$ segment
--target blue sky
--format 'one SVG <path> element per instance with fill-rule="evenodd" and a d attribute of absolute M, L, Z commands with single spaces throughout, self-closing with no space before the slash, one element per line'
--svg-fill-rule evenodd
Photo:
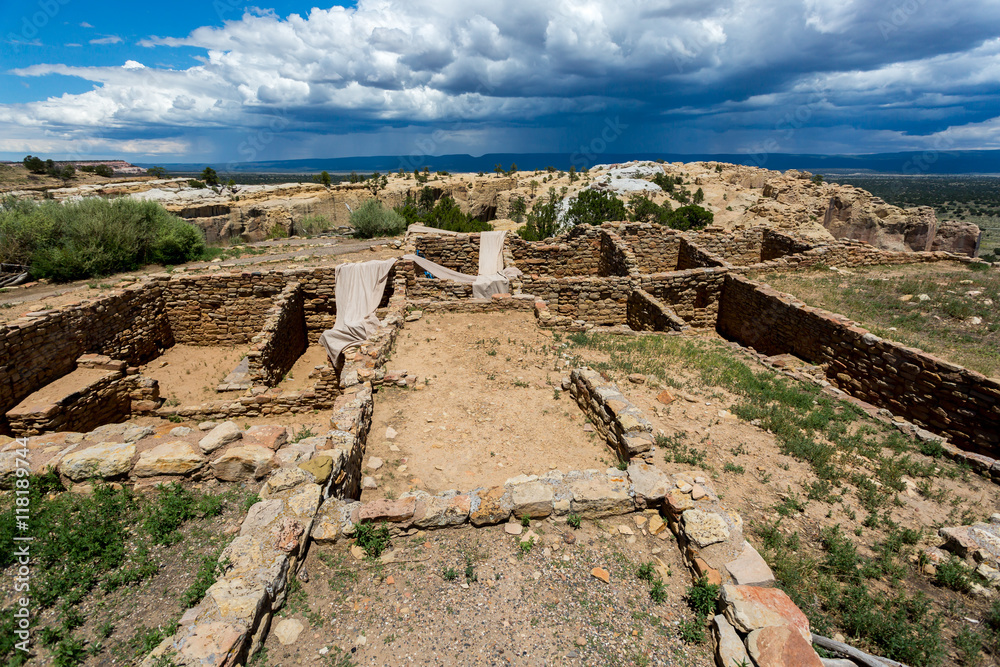
<path fill-rule="evenodd" d="M 0 1 L 0 158 L 19 159 L 28 153 L 57 158 L 116 157 L 145 162 L 236 161 L 360 155 L 510 152 L 839 153 L 1000 148 L 1000 3 L 995 0 L 571 0 L 366 0 L 340 5 L 285 2 L 249 6 L 235 0 L 180 0 L 168 3 L 83 2 L 79 0 Z"/>

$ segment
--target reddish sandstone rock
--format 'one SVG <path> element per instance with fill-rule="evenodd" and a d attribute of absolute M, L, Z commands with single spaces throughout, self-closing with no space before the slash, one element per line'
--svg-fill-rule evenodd
<path fill-rule="evenodd" d="M 271 425 L 259 425 L 252 427 L 243 434 L 243 445 L 259 445 L 275 451 L 287 442 L 288 438 L 286 427 Z"/>
<path fill-rule="evenodd" d="M 822 667 L 823 663 L 813 648 L 810 642 L 805 639 L 791 626 L 769 626 L 751 632 L 746 639 L 746 645 L 750 655 L 758 667 Z"/>
<path fill-rule="evenodd" d="M 290 517 L 285 517 L 275 528 L 272 532 L 275 539 L 275 548 L 290 554 L 299 546 L 300 539 L 304 532 L 303 526 L 297 521 Z"/>
<path fill-rule="evenodd" d="M 808 620 L 805 616 L 785 593 L 779 589 L 748 586 L 725 585 L 722 589 L 721 597 L 725 616 L 736 629 L 744 633 L 748 633 L 768 626 L 792 626 L 807 642 L 812 640 Z"/>
<path fill-rule="evenodd" d="M 413 516 L 416 502 L 414 496 L 397 500 L 380 499 L 363 505 L 357 510 L 357 517 L 354 523 L 359 523 L 363 521 L 379 521 L 400 522 L 408 520 Z"/>

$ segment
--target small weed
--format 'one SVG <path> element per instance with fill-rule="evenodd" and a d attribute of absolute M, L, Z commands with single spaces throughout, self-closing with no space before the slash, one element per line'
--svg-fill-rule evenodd
<path fill-rule="evenodd" d="M 445 581 L 452 581 L 456 579 L 458 575 L 456 569 L 452 567 L 448 567 L 443 571 L 442 576 Z"/>
<path fill-rule="evenodd" d="M 940 563 L 937 568 L 935 575 L 935 583 L 944 587 L 960 592 L 965 593 L 971 590 L 973 581 L 972 572 L 968 566 L 961 560 L 956 557 L 953 557 L 947 561 Z"/>
<path fill-rule="evenodd" d="M 383 521 L 377 528 L 374 523 L 367 522 L 360 522 L 355 528 L 355 538 L 357 546 L 362 547 L 369 559 L 375 559 L 379 557 L 389 545 L 391 540 L 389 528 L 387 524 Z"/>
<path fill-rule="evenodd" d="M 641 580 L 650 582 L 653 581 L 655 572 L 655 565 L 651 562 L 646 562 L 637 568 L 636 576 Z"/>
<path fill-rule="evenodd" d="M 524 541 L 519 542 L 519 551 L 518 556 L 519 558 L 529 554 L 534 546 L 535 542 L 533 536 L 530 540 Z"/>
<path fill-rule="evenodd" d="M 650 587 L 649 594 L 652 601 L 657 604 L 661 604 L 667 600 L 667 591 L 662 580 L 660 579 L 655 579 Z"/>
<path fill-rule="evenodd" d="M 567 523 L 571 528 L 575 529 L 579 529 L 581 525 L 581 519 L 580 514 L 572 513 L 567 516 Z"/>
<path fill-rule="evenodd" d="M 522 527 L 530 527 L 530 517 L 526 515 L 521 517 L 520 522 Z"/>
<path fill-rule="evenodd" d="M 745 474 L 745 469 L 742 465 L 738 465 L 727 461 L 723 468 L 724 472 L 728 472 L 738 474 Z"/>
<path fill-rule="evenodd" d="M 678 626 L 678 632 L 682 641 L 691 644 L 702 644 L 705 640 L 705 629 L 704 622 L 700 619 L 686 619 L 681 621 Z"/>

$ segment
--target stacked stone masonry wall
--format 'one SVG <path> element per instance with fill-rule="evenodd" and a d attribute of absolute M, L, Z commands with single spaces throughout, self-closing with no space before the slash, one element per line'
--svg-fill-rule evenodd
<path fill-rule="evenodd" d="M 656 224 L 642 223 L 616 225 L 614 229 L 616 233 L 630 250 L 635 258 L 638 273 L 644 274 L 674 271 L 678 269 L 678 260 L 681 243 L 684 238 L 682 233 Z"/>
<path fill-rule="evenodd" d="M 86 431 L 106 423 L 120 422 L 131 415 L 132 392 L 138 388 L 139 375 L 126 375 L 126 362 L 112 360 L 106 356 L 89 355 L 80 358 L 78 368 L 104 373 L 80 386 L 70 389 L 62 396 L 43 404 L 33 402 L 30 397 L 7 413 L 11 432 L 19 437 L 36 435 L 47 432 L 70 431 Z"/>
<path fill-rule="evenodd" d="M 634 289 L 630 295 L 627 306 L 627 323 L 630 328 L 636 331 L 681 331 L 689 328 L 686 322 L 681 318 L 666 304 L 641 289 Z"/>
<path fill-rule="evenodd" d="M 35 317 L 19 319 L 0 327 L 0 416 L 32 393 L 73 370 L 77 358 L 86 353 L 98 353 L 132 364 L 139 364 L 157 356 L 161 350 L 174 344 L 172 333 L 164 313 L 165 301 L 163 288 L 144 284 L 116 290 L 97 300 L 41 313 Z M 5 430 L 1 416 L 0 431 Z"/>
<path fill-rule="evenodd" d="M 641 289 L 668 306 L 686 323 L 694 327 L 711 327 L 715 326 L 724 279 L 728 270 L 723 268 L 700 268 L 684 271 L 641 277 Z"/>
<path fill-rule="evenodd" d="M 469 234 L 447 235 L 433 236 L 429 235 L 416 237 L 415 244 L 417 254 L 431 261 L 456 271 L 474 276 L 478 274 L 480 240 L 481 234 Z"/>
<path fill-rule="evenodd" d="M 308 345 L 305 329 L 305 321 L 303 307 L 304 297 L 299 283 L 289 283 L 277 297 L 265 320 L 262 330 L 252 340 L 252 348 L 248 353 L 248 369 L 252 384 L 272 386 L 276 385 L 292 367 Z"/>
<path fill-rule="evenodd" d="M 793 297 L 735 275 L 729 275 L 724 284 L 717 327 L 721 335 L 769 355 L 790 353 L 809 362 L 823 366 L 830 381 L 840 389 L 864 401 L 887 409 L 934 432 L 948 436 L 956 445 L 993 457 L 1000 457 L 1000 383 L 975 372 L 944 361 L 922 351 L 879 338 L 841 316 L 808 306 Z"/>
<path fill-rule="evenodd" d="M 211 276 L 193 276 L 173 279 L 167 282 L 168 295 L 166 309 L 176 343 L 200 346 L 226 345 L 248 343 L 260 329 L 275 296 L 286 286 L 281 274 L 269 273 L 265 274 L 223 274 Z"/>
<path fill-rule="evenodd" d="M 705 267 L 716 267 L 729 266 L 725 260 L 718 256 L 700 247 L 690 240 L 682 238 L 678 254 L 677 269 L 679 271 Z"/>
<path fill-rule="evenodd" d="M 626 323 L 628 300 L 632 290 L 631 279 L 624 277 L 596 278 L 537 279 L 524 277 L 523 290 L 541 300 L 545 301 L 553 315 L 586 321 L 596 325 L 616 325 Z"/>
<path fill-rule="evenodd" d="M 528 276 L 541 276 L 557 278 L 580 276 L 601 276 L 602 260 L 602 251 L 601 228 L 588 225 L 574 227 L 568 234 L 556 238 L 551 242 L 528 242 L 515 235 L 508 235 L 506 242 L 516 266 Z"/>

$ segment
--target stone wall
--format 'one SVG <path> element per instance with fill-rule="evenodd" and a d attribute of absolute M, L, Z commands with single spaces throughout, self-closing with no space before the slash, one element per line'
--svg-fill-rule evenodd
<path fill-rule="evenodd" d="M 574 320 L 582 320 L 595 325 L 615 325 L 624 324 L 627 320 L 627 303 L 632 290 L 631 280 L 626 277 L 594 278 L 576 278 L 554 279 L 524 277 L 523 282 L 523 290 L 548 303 L 548 308 L 553 315 Z"/>
<path fill-rule="evenodd" d="M 763 241 L 763 228 L 752 228 L 752 229 L 732 231 L 715 230 L 701 231 L 697 233 L 695 241 L 702 250 L 721 258 L 733 265 L 742 266 L 760 263 Z"/>
<path fill-rule="evenodd" d="M 604 379 L 601 374 L 587 367 L 574 369 L 569 378 L 563 380 L 563 389 L 569 391 L 585 414 L 589 417 L 595 428 L 622 461 L 628 461 L 633 457 L 649 451 L 653 444 L 652 426 L 641 413 L 619 390 L 613 383 Z"/>
<path fill-rule="evenodd" d="M 814 248 L 818 244 L 808 242 L 774 230 L 765 228 L 762 233 L 762 243 L 759 261 L 768 261 L 789 255 L 802 253 Z"/>
<path fill-rule="evenodd" d="M 167 293 L 166 311 L 176 343 L 203 346 L 248 343 L 259 330 L 275 297 L 286 286 L 281 274 L 273 273 L 220 274 L 208 276 L 186 276 L 172 279 L 164 274 L 157 278 L 165 283 Z"/>
<path fill-rule="evenodd" d="M 602 253 L 601 228 L 589 225 L 576 226 L 566 234 L 555 238 L 552 243 L 540 242 L 528 242 L 515 235 L 508 235 L 507 244 L 516 266 L 528 276 L 544 276 L 558 278 L 577 276 L 601 276 L 602 262 Z"/>
<path fill-rule="evenodd" d="M 636 331 L 680 331 L 689 328 L 685 321 L 681 318 L 666 304 L 641 289 L 634 289 L 630 294 L 627 305 L 627 322 L 630 328 Z"/>
<path fill-rule="evenodd" d="M 605 276 L 623 276 L 638 275 L 637 260 L 632 250 L 612 229 L 603 228 L 600 235 L 601 245 L 601 261 L 598 275 Z"/>
<path fill-rule="evenodd" d="M 635 256 L 637 272 L 644 274 L 665 272 L 678 270 L 678 258 L 681 242 L 684 237 L 682 233 L 657 224 L 645 223 L 616 224 L 615 231 Z"/>
<path fill-rule="evenodd" d="M 19 437 L 36 435 L 46 432 L 71 431 L 85 431 L 106 423 L 122 421 L 130 416 L 133 390 L 137 388 L 138 375 L 127 375 L 125 362 L 112 360 L 106 356 L 87 355 L 77 360 L 78 369 L 66 376 L 65 389 L 58 395 L 48 395 L 44 400 L 36 399 L 37 393 L 30 396 L 7 413 L 11 432 Z"/>
<path fill-rule="evenodd" d="M 687 239 L 682 238 L 678 253 L 677 270 L 681 271 L 691 269 L 705 267 L 718 267 L 727 266 L 727 263 L 720 257 L 706 250 Z"/>
<path fill-rule="evenodd" d="M 100 353 L 131 364 L 139 364 L 157 356 L 161 350 L 175 344 L 165 313 L 164 289 L 143 284 L 116 290 L 97 300 L 50 311 L 42 311 L 0 326 L 0 416 L 31 394 L 56 379 L 72 371 L 77 358 L 86 353 Z M 0 417 L 0 431 L 4 430 L 6 422 Z"/>
<path fill-rule="evenodd" d="M 683 321 L 694 327 L 711 327 L 715 326 L 724 279 L 728 269 L 720 268 L 699 268 L 678 272 L 645 276 L 641 277 L 641 288 L 649 294 L 669 306 Z"/>
<path fill-rule="evenodd" d="M 862 400 L 887 409 L 932 431 L 949 437 L 956 445 L 994 457 L 1000 456 L 1000 383 L 912 348 L 879 338 L 838 315 L 807 306 L 793 297 L 735 275 L 726 278 L 716 327 L 721 335 L 769 355 L 790 353 L 809 362 L 823 366 L 830 381 L 842 390 Z"/>
<path fill-rule="evenodd" d="M 424 258 L 458 272 L 474 276 L 478 274 L 480 239 L 480 233 L 473 234 L 441 235 L 424 235 L 415 237 L 414 242 L 416 253 Z"/>
<path fill-rule="evenodd" d="M 252 349 L 247 353 L 249 378 L 254 385 L 275 386 L 292 367 L 307 347 L 302 289 L 299 283 L 289 283 L 275 299 L 261 330 L 252 340 Z"/>

